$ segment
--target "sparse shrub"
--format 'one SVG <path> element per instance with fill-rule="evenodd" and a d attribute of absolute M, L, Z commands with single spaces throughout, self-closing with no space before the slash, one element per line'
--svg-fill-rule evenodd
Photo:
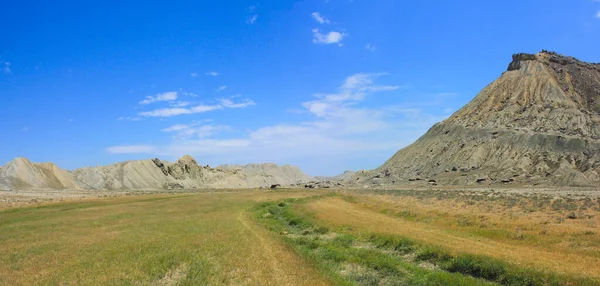
<path fill-rule="evenodd" d="M 452 257 L 446 253 L 442 251 L 438 248 L 433 246 L 422 246 L 418 251 L 416 256 L 416 260 L 419 261 L 439 262 L 443 262 L 448 260 Z"/>
<path fill-rule="evenodd" d="M 354 237 L 353 237 L 349 235 L 342 235 L 335 237 L 333 241 L 336 245 L 343 246 L 341 247 L 347 248 L 351 247 L 355 240 Z"/>
<path fill-rule="evenodd" d="M 329 232 L 329 229 L 326 227 L 320 226 L 316 226 L 314 232 L 315 230 L 315 233 L 321 234 L 325 234 Z"/>
<path fill-rule="evenodd" d="M 457 219 L 457 221 L 458 225 L 462 227 L 466 227 L 471 226 L 474 224 L 473 220 L 467 217 L 461 216 Z"/>
<path fill-rule="evenodd" d="M 450 272 L 456 272 L 471 276 L 493 281 L 499 280 L 505 273 L 505 264 L 500 261 L 480 257 L 472 255 L 464 255 L 457 257 L 450 260 L 441 267 Z"/>

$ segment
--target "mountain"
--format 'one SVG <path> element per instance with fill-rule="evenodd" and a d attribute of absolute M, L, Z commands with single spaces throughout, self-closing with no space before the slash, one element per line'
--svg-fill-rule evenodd
<path fill-rule="evenodd" d="M 329 177 L 327 176 L 319 176 L 315 177 L 316 180 L 323 181 L 343 181 L 348 179 L 352 177 L 356 172 L 349 170 L 348 170 L 343 173 L 338 175 Z"/>
<path fill-rule="evenodd" d="M 299 168 L 287 165 L 283 166 L 272 164 L 255 164 L 243 166 L 230 166 L 226 165 L 215 168 L 208 166 L 200 166 L 194 158 L 187 155 L 172 163 L 158 159 L 131 161 L 123 162 L 106 166 L 90 167 L 73 170 L 72 175 L 84 188 L 93 189 L 127 189 L 131 190 L 152 189 L 188 189 L 211 188 L 248 188 L 269 187 L 274 184 L 287 185 L 310 181 L 312 178 L 304 174 Z"/>
<path fill-rule="evenodd" d="M 52 163 L 33 163 L 27 159 L 19 157 L 8 163 L 0 169 L 0 188 L 9 189 L 15 188 L 16 189 L 80 189 L 78 183 L 72 178 L 68 172 L 59 168 Z"/>
<path fill-rule="evenodd" d="M 372 171 L 361 171 L 350 180 L 364 184 L 390 184 L 421 180 L 454 185 L 509 183 L 558 185 L 597 185 L 600 175 L 600 64 L 588 63 L 552 52 L 543 51 L 537 54 L 515 54 L 506 72 L 485 88 L 469 103 L 443 122 L 436 124 L 424 135 L 411 145 L 399 151 L 380 167 Z"/>
<path fill-rule="evenodd" d="M 308 182 L 314 179 L 303 173 L 299 168 L 287 165 L 283 166 L 272 164 L 254 164 L 243 166 L 230 166 L 226 165 L 215 168 L 208 166 L 200 166 L 194 158 L 186 155 L 175 162 L 162 161 L 159 159 L 128 161 L 105 166 L 87 167 L 76 169 L 70 172 L 61 169 L 51 163 L 33 163 L 24 158 L 17 158 L 0 168 L 0 189 L 56 189 L 127 190 L 196 189 L 217 188 L 247 188 L 270 187 L 278 184 L 283 186 Z"/>
<path fill-rule="evenodd" d="M 308 182 L 314 180 L 314 178 L 305 174 L 297 167 L 289 165 L 280 166 L 270 163 L 264 164 L 249 164 L 244 166 L 236 165 L 225 165 L 217 166 L 217 169 L 222 170 L 232 171 L 236 170 L 246 175 L 244 180 L 247 185 L 252 187 L 267 186 L 278 184 L 283 185 L 289 185 Z"/>

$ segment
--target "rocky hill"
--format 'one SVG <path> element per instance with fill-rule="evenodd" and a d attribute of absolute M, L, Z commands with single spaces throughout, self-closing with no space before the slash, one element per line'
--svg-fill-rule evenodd
<path fill-rule="evenodd" d="M 243 179 L 246 185 L 253 187 L 276 185 L 276 184 L 285 185 L 291 185 L 301 183 L 305 183 L 314 180 L 314 178 L 305 174 L 297 167 L 289 165 L 280 166 L 270 163 L 264 164 L 251 164 L 243 166 L 237 165 L 222 165 L 217 167 L 216 169 L 224 171 L 236 171 L 245 175 Z"/>
<path fill-rule="evenodd" d="M 600 64 L 588 63 L 552 52 L 543 51 L 537 54 L 515 54 L 506 72 L 485 88 L 469 103 L 446 120 L 433 126 L 428 132 L 411 145 L 401 150 L 376 170 L 359 172 L 350 180 L 362 184 L 386 184 L 424 181 L 433 184 L 510 184 L 514 183 L 558 185 L 594 185 L 600 181 Z"/>
<path fill-rule="evenodd" d="M 8 163 L 0 169 L 0 188 L 5 189 L 76 189 L 80 188 L 78 183 L 74 180 L 68 172 L 59 168 L 52 163 L 33 163 L 27 159 L 19 157 Z"/>
<path fill-rule="evenodd" d="M 350 179 L 352 176 L 356 174 L 356 172 L 349 170 L 348 170 L 343 173 L 338 175 L 329 177 L 325 176 L 319 176 L 315 177 L 316 180 L 321 181 L 342 181 Z"/>
<path fill-rule="evenodd" d="M 51 163 L 36 164 L 24 158 L 18 158 L 10 162 L 0 169 L 0 189 L 79 189 L 106 190 L 145 190 L 178 189 L 227 188 L 250 188 L 269 187 L 273 185 L 289 186 L 303 183 L 314 180 L 296 167 L 287 165 L 283 166 L 272 164 L 254 164 L 243 166 L 224 166 L 213 168 L 206 166 L 200 166 L 192 156 L 185 156 L 173 163 L 157 159 L 122 162 L 106 166 L 88 167 L 77 169 L 70 172 L 61 169 Z"/>
<path fill-rule="evenodd" d="M 211 188 L 248 188 L 269 187 L 276 184 L 287 185 L 310 181 L 312 178 L 304 174 L 299 168 L 287 165 L 281 166 L 273 164 L 255 164 L 243 166 L 225 165 L 214 168 L 207 166 L 200 166 L 192 156 L 185 156 L 173 163 L 168 162 L 157 159 L 121 162 L 113 165 L 77 169 L 72 172 L 73 177 L 85 188 L 96 189 L 129 189 L 133 190 L 144 189 L 188 189 Z"/>

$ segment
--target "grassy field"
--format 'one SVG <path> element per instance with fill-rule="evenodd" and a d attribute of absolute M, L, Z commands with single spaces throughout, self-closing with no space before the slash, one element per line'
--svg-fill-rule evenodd
<path fill-rule="evenodd" d="M 254 190 L 244 191 L 135 196 L 55 203 L 0 210 L 0 285 L 43 285 L 131 285 L 378 285 L 600 285 L 600 239 L 597 227 L 600 217 L 600 202 L 586 198 L 555 197 L 471 191 L 355 191 Z"/>
<path fill-rule="evenodd" d="M 139 285 L 266 284 L 277 285 L 296 284 L 317 285 L 325 283 L 319 274 L 274 235 L 252 221 L 248 211 L 256 202 L 306 196 L 305 192 L 274 192 L 244 191 L 243 192 L 158 196 L 142 196 L 62 203 L 0 211 L 0 285 L 25 285 L 38 284 L 61 285 Z"/>

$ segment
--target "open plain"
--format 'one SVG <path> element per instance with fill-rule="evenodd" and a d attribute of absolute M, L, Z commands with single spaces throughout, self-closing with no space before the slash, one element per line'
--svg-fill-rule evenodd
<path fill-rule="evenodd" d="M 230 284 L 253 285 L 297 285 L 340 284 L 345 285 L 448 284 L 475 285 L 495 284 L 542 285 L 600 285 L 600 201 L 597 190 L 581 189 L 562 191 L 526 189 L 500 190 L 466 188 L 417 190 L 399 188 L 392 190 L 375 189 L 265 190 L 230 190 L 162 193 L 148 192 L 107 192 L 95 194 L 78 191 L 58 193 L 38 193 L 38 197 L 27 193 L 3 192 L 0 218 L 0 284 L 9 285 L 37 284 L 68 285 L 110 284 L 163 285 L 217 285 Z"/>

